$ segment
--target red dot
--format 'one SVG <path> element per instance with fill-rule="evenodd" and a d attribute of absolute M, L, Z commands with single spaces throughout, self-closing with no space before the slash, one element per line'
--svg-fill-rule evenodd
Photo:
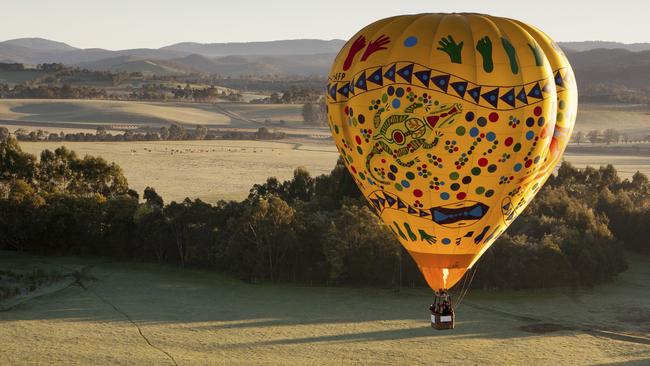
<path fill-rule="evenodd" d="M 354 166 L 350 166 L 351 170 L 356 174 L 357 172 L 356 168 Z"/>
<path fill-rule="evenodd" d="M 421 190 L 417 189 L 416 188 L 413 192 L 414 196 L 418 197 L 422 197 L 423 193 Z"/>
<path fill-rule="evenodd" d="M 527 168 L 531 166 L 532 162 L 533 161 L 529 159 L 529 161 L 528 159 L 525 163 L 525 167 Z"/>
<path fill-rule="evenodd" d="M 506 138 L 505 142 L 505 146 L 507 147 L 511 146 L 513 142 L 513 138 L 511 137 L 507 137 L 509 138 Z"/>
<path fill-rule="evenodd" d="M 487 165 L 488 164 L 488 160 L 485 158 L 480 158 L 478 161 L 479 166 L 483 167 Z"/>
<path fill-rule="evenodd" d="M 498 121 L 499 117 L 498 113 L 494 112 L 493 112 L 489 114 L 489 119 L 491 122 L 495 122 Z"/>
<path fill-rule="evenodd" d="M 349 112 L 349 107 L 347 106 L 345 106 L 344 111 L 344 112 L 347 116 Z"/>
<path fill-rule="evenodd" d="M 383 163 L 386 163 L 386 160 L 385 159 L 381 159 L 382 164 Z"/>
<path fill-rule="evenodd" d="M 465 192 L 462 192 L 458 193 L 456 197 L 457 197 L 458 200 L 462 200 L 465 199 L 466 195 L 466 193 Z"/>
<path fill-rule="evenodd" d="M 357 143 L 357 144 L 361 144 L 361 138 L 358 136 L 356 136 L 355 139 Z"/>
<path fill-rule="evenodd" d="M 538 106 L 536 107 L 535 107 L 534 111 L 534 115 L 536 116 L 540 116 L 542 112 L 542 108 Z"/>

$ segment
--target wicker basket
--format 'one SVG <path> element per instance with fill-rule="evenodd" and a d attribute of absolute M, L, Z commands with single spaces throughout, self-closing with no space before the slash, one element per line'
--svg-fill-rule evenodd
<path fill-rule="evenodd" d="M 431 326 L 436 329 L 439 330 L 453 329 L 455 321 L 455 314 L 453 313 L 450 315 L 442 315 L 438 313 L 431 314 Z"/>

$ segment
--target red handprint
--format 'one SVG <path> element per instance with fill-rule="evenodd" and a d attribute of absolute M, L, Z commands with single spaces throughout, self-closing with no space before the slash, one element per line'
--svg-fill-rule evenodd
<path fill-rule="evenodd" d="M 354 42 L 350 48 L 350 49 L 346 58 L 343 65 L 343 70 L 346 71 L 351 67 L 354 58 L 356 54 L 362 50 L 366 45 L 366 40 L 364 36 L 359 36 Z"/>
<path fill-rule="evenodd" d="M 364 61 L 371 55 L 375 52 L 380 50 L 384 50 L 388 48 L 384 47 L 386 45 L 390 43 L 390 38 L 384 35 L 382 35 L 374 41 L 371 41 L 362 56 L 361 61 Z"/>

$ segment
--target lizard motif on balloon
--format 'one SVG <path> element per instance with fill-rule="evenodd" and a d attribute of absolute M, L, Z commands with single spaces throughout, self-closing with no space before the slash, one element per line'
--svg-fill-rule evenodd
<path fill-rule="evenodd" d="M 453 122 L 455 116 L 462 112 L 462 105 L 457 103 L 440 106 L 422 118 L 412 114 L 417 109 L 424 107 L 428 111 L 431 107 L 425 106 L 421 103 L 414 103 L 404 109 L 404 113 L 391 115 L 382 121 L 381 117 L 382 111 L 376 112 L 373 121 L 376 131 L 372 138 L 375 143 L 365 162 L 366 169 L 375 180 L 381 183 L 387 183 L 387 181 L 378 178 L 371 167 L 372 159 L 383 154 L 389 155 L 400 165 L 404 167 L 410 167 L 419 161 L 418 158 L 408 159 L 412 154 L 421 149 L 431 149 L 438 145 L 442 133 L 433 130 Z"/>

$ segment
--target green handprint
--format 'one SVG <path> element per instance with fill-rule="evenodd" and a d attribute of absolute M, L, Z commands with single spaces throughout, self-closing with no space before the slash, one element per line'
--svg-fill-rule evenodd
<path fill-rule="evenodd" d="M 492 43 L 489 37 L 485 36 L 478 41 L 476 46 L 476 50 L 481 54 L 483 61 L 483 67 L 484 71 L 489 73 L 493 71 L 492 47 Z"/>
<path fill-rule="evenodd" d="M 428 234 L 428 233 L 421 229 L 418 230 L 422 241 L 426 241 L 427 242 L 431 245 L 436 243 L 436 237 L 437 236 Z"/>
<path fill-rule="evenodd" d="M 519 70 L 519 67 L 517 62 L 515 50 L 513 46 L 508 39 L 502 37 L 501 40 L 502 40 L 502 44 L 508 56 L 510 62 L 511 70 L 513 74 L 517 74 Z"/>
<path fill-rule="evenodd" d="M 529 44 L 528 45 L 535 58 L 536 67 L 537 66 L 543 66 L 543 56 L 539 47 L 537 44 L 533 45 Z"/>
<path fill-rule="evenodd" d="M 461 41 L 458 45 L 450 34 L 447 38 L 443 37 L 439 42 L 440 47 L 436 48 L 448 54 L 452 63 L 458 63 L 458 64 L 462 63 L 462 59 L 461 52 L 464 42 Z"/>

